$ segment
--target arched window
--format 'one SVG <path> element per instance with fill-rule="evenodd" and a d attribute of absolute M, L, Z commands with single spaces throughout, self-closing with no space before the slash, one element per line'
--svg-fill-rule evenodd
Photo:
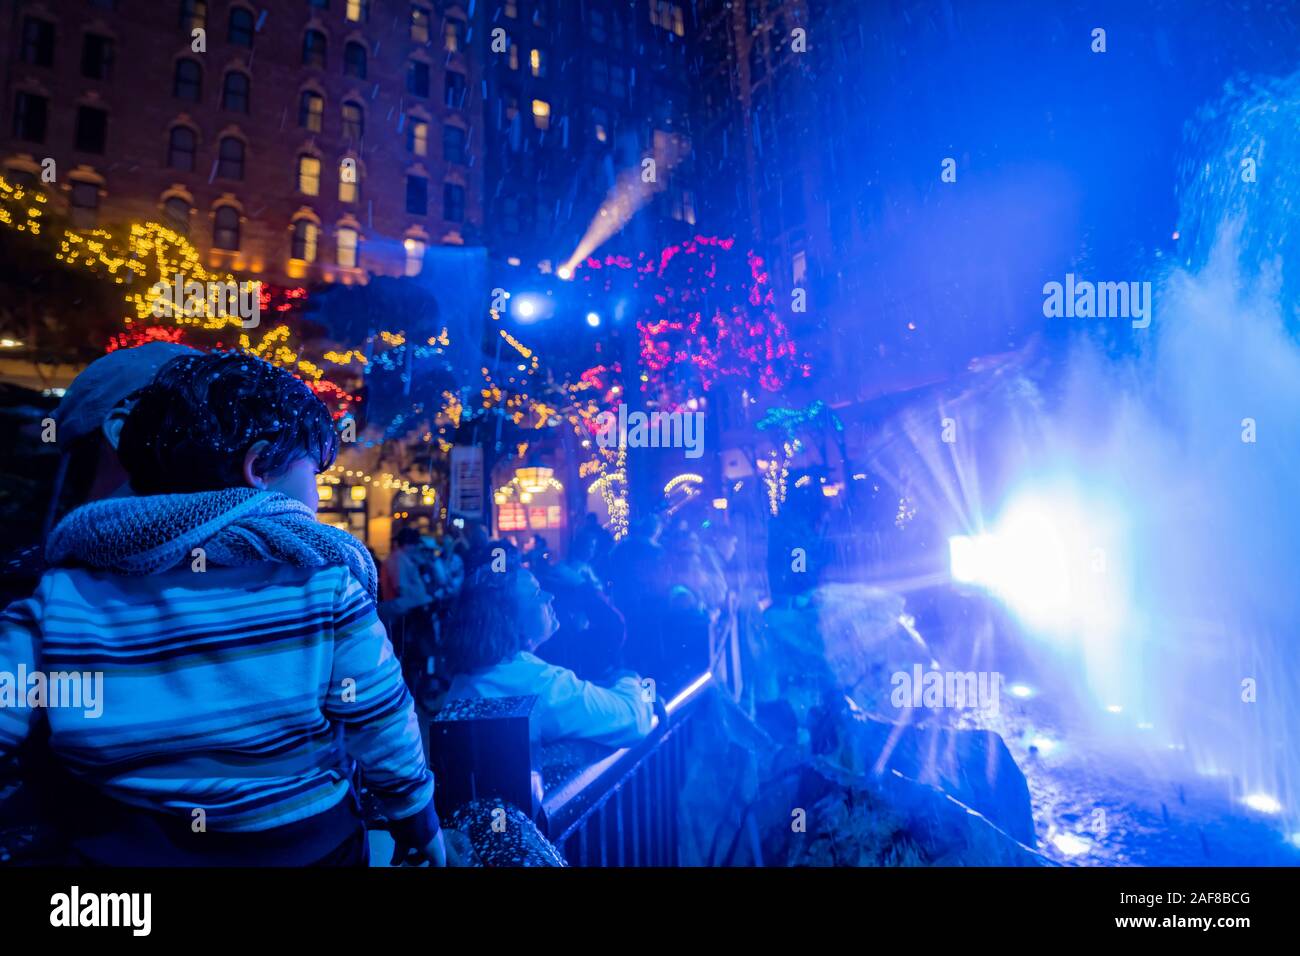
<path fill-rule="evenodd" d="M 228 40 L 231 44 L 249 48 L 253 47 L 254 20 L 252 12 L 244 8 L 235 8 L 230 11 L 228 35 Z"/>
<path fill-rule="evenodd" d="M 307 219 L 300 219 L 294 222 L 291 251 L 291 259 L 311 263 L 316 261 L 317 255 L 319 228 L 315 223 Z"/>
<path fill-rule="evenodd" d="M 79 181 L 73 181 L 71 192 L 71 217 L 74 227 L 78 229 L 91 229 L 97 225 L 99 205 L 99 186 L 93 182 Z"/>
<path fill-rule="evenodd" d="M 318 93 L 311 91 L 304 91 L 300 96 L 299 119 L 299 126 L 308 130 L 317 133 L 322 132 L 324 105 L 324 98 Z"/>
<path fill-rule="evenodd" d="M 453 183 L 444 183 L 444 203 L 443 218 L 450 222 L 463 222 L 465 217 L 465 190 L 463 186 Z"/>
<path fill-rule="evenodd" d="M 173 197 L 166 200 L 163 207 L 164 217 L 168 226 L 178 233 L 185 235 L 189 235 L 191 208 L 189 202 L 182 197 Z"/>
<path fill-rule="evenodd" d="M 309 196 L 318 196 L 320 191 L 321 169 L 321 159 L 308 155 L 302 155 L 298 157 L 297 175 L 297 188 L 300 193 Z"/>
<path fill-rule="evenodd" d="M 235 70 L 226 74 L 223 87 L 222 104 L 224 109 L 236 112 L 249 113 L 250 89 L 250 81 L 247 74 Z"/>
<path fill-rule="evenodd" d="M 240 218 L 238 210 L 232 206 L 222 206 L 216 210 L 214 218 L 213 247 L 217 249 L 232 251 L 238 251 L 240 247 Z"/>
<path fill-rule="evenodd" d="M 167 165 L 171 168 L 187 172 L 193 172 L 195 165 L 197 138 L 195 133 L 191 128 L 184 126 L 177 126 L 172 128 L 169 134 Z"/>
<path fill-rule="evenodd" d="M 206 0 L 181 0 L 180 7 L 180 25 L 183 30 L 189 32 L 197 28 L 204 28 L 206 24 L 207 6 Z"/>
<path fill-rule="evenodd" d="M 232 136 L 228 136 L 221 139 L 219 144 L 217 177 L 232 180 L 240 180 L 244 179 L 245 147 L 242 141 Z"/>
<path fill-rule="evenodd" d="M 359 260 L 359 237 L 357 231 L 350 227 L 340 227 L 337 234 L 337 251 L 338 265 L 345 268 L 356 268 Z"/>
<path fill-rule="evenodd" d="M 426 243 L 420 239 L 409 237 L 404 240 L 404 247 L 406 255 L 405 266 L 405 275 L 410 277 L 419 275 L 422 270 L 424 257 L 426 249 Z"/>
<path fill-rule="evenodd" d="M 359 201 L 359 186 L 360 172 L 355 157 L 346 157 L 340 162 L 338 199 L 342 202 L 355 203 Z"/>
<path fill-rule="evenodd" d="M 447 163 L 462 164 L 466 162 L 466 149 L 467 135 L 465 129 L 449 124 L 443 127 L 443 158 Z"/>
<path fill-rule="evenodd" d="M 310 29 L 304 35 L 302 55 L 302 65 L 320 68 L 324 69 L 326 61 L 326 35 L 318 30 Z"/>
<path fill-rule="evenodd" d="M 174 73 L 173 95 L 177 98 L 196 102 L 200 99 L 202 71 L 198 61 L 188 58 L 184 58 L 177 61 Z"/>
<path fill-rule="evenodd" d="M 345 140 L 360 141 L 364 133 L 364 113 L 361 105 L 353 102 L 343 103 L 342 110 L 342 133 Z"/>
<path fill-rule="evenodd" d="M 344 71 L 345 75 L 363 79 L 367 77 L 367 53 L 365 48 L 360 42 L 350 41 L 345 45 L 345 54 Z"/>

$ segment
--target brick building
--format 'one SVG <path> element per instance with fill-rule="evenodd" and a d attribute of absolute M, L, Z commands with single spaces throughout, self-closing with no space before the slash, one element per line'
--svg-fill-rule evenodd
<path fill-rule="evenodd" d="M 19 0 L 0 4 L 0 167 L 7 176 L 33 181 L 52 170 L 54 195 L 78 224 L 110 226 L 141 220 L 160 220 L 189 236 L 207 265 L 278 282 L 359 282 L 374 274 L 398 276 L 418 272 L 428 245 L 480 242 L 482 170 L 472 162 L 482 146 L 478 66 L 467 53 L 468 15 L 460 4 L 379 0 Z"/>

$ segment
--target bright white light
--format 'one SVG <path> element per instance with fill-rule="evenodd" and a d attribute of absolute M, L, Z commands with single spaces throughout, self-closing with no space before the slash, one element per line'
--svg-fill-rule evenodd
<path fill-rule="evenodd" d="M 1111 713 L 1116 714 L 1122 713 L 1123 709 L 1124 708 L 1120 705 L 1117 704 L 1107 705 L 1107 711 Z"/>
<path fill-rule="evenodd" d="M 536 313 L 536 307 L 534 303 L 527 299 L 521 299 L 516 308 L 518 316 L 525 319 L 533 317 Z"/>
<path fill-rule="evenodd" d="M 1041 735 L 1033 738 L 1029 743 L 1035 747 L 1041 756 L 1045 757 L 1050 755 L 1059 746 L 1058 742 L 1050 738 Z"/>
<path fill-rule="evenodd" d="M 1017 683 L 1012 685 L 1008 688 L 1010 694 L 1018 698 L 1025 699 L 1031 698 L 1035 695 L 1035 691 L 1030 687 L 1024 684 Z"/>
<path fill-rule="evenodd" d="M 1079 837 L 1072 833 L 1062 832 L 1051 837 L 1051 842 L 1060 852 L 1068 856 L 1074 856 L 1086 853 L 1091 849 L 1091 843 L 1085 839 Z"/>
<path fill-rule="evenodd" d="M 1282 809 L 1280 802 L 1270 795 L 1262 793 L 1254 793 L 1243 798 L 1242 802 L 1252 809 L 1265 814 L 1278 814 Z"/>
<path fill-rule="evenodd" d="M 601 317 L 597 312 L 593 311 L 587 314 L 586 321 L 589 326 L 594 328 L 599 326 L 601 323 Z"/>
<path fill-rule="evenodd" d="M 567 266 L 561 266 L 557 271 L 557 276 L 562 280 L 568 280 L 572 277 L 573 273 L 571 268 Z"/>
<path fill-rule="evenodd" d="M 1069 488 L 1018 494 L 988 532 L 949 538 L 950 571 L 955 582 L 979 586 L 999 597 L 1031 631 L 1059 639 L 1081 638 L 1091 644 L 1110 642 L 1127 610 L 1122 591 L 1121 548 L 1114 539 L 1114 522 L 1109 512 L 1091 501 L 1086 508 Z"/>

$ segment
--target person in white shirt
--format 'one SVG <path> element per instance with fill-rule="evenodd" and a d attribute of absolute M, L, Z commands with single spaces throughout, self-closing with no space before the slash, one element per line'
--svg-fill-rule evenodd
<path fill-rule="evenodd" d="M 454 676 L 448 699 L 485 698 L 533 695 L 540 697 L 534 715 L 533 731 L 542 744 L 581 738 L 613 747 L 629 746 L 649 735 L 655 723 L 653 685 L 632 674 L 622 675 L 610 688 L 580 679 L 568 669 L 549 664 L 534 653 L 559 628 L 549 593 L 542 590 L 535 576 L 525 568 L 513 565 L 499 572 L 487 564 L 472 572 L 453 610 L 442 645 L 448 667 Z"/>

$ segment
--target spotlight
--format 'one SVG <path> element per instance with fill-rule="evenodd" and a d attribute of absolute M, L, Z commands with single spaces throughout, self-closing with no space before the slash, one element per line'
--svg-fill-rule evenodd
<path fill-rule="evenodd" d="M 950 571 L 954 582 L 977 586 L 995 595 L 1033 631 L 1062 638 L 1085 636 L 1090 640 L 1105 640 L 1115 632 L 1126 611 L 1120 568 L 1106 569 L 1106 562 L 1120 562 L 1124 550 L 1113 532 L 1114 516 L 1100 503 L 1089 502 L 1087 508 L 1066 491 L 1054 490 L 1015 497 L 989 532 L 949 538 Z"/>
<path fill-rule="evenodd" d="M 601 323 L 601 317 L 596 311 L 590 311 L 586 317 L 586 321 L 589 326 L 593 328 L 599 327 Z"/>
<path fill-rule="evenodd" d="M 1282 807 L 1279 801 L 1270 795 L 1262 793 L 1255 793 L 1245 796 L 1242 801 L 1245 805 L 1258 812 L 1272 815 L 1280 812 Z"/>
<path fill-rule="evenodd" d="M 569 266 L 565 265 L 560 267 L 557 271 L 558 278 L 566 281 L 572 278 L 573 272 Z"/>
<path fill-rule="evenodd" d="M 532 301 L 522 298 L 516 308 L 517 315 L 521 318 L 528 319 L 534 317 L 537 311 L 536 306 Z"/>

